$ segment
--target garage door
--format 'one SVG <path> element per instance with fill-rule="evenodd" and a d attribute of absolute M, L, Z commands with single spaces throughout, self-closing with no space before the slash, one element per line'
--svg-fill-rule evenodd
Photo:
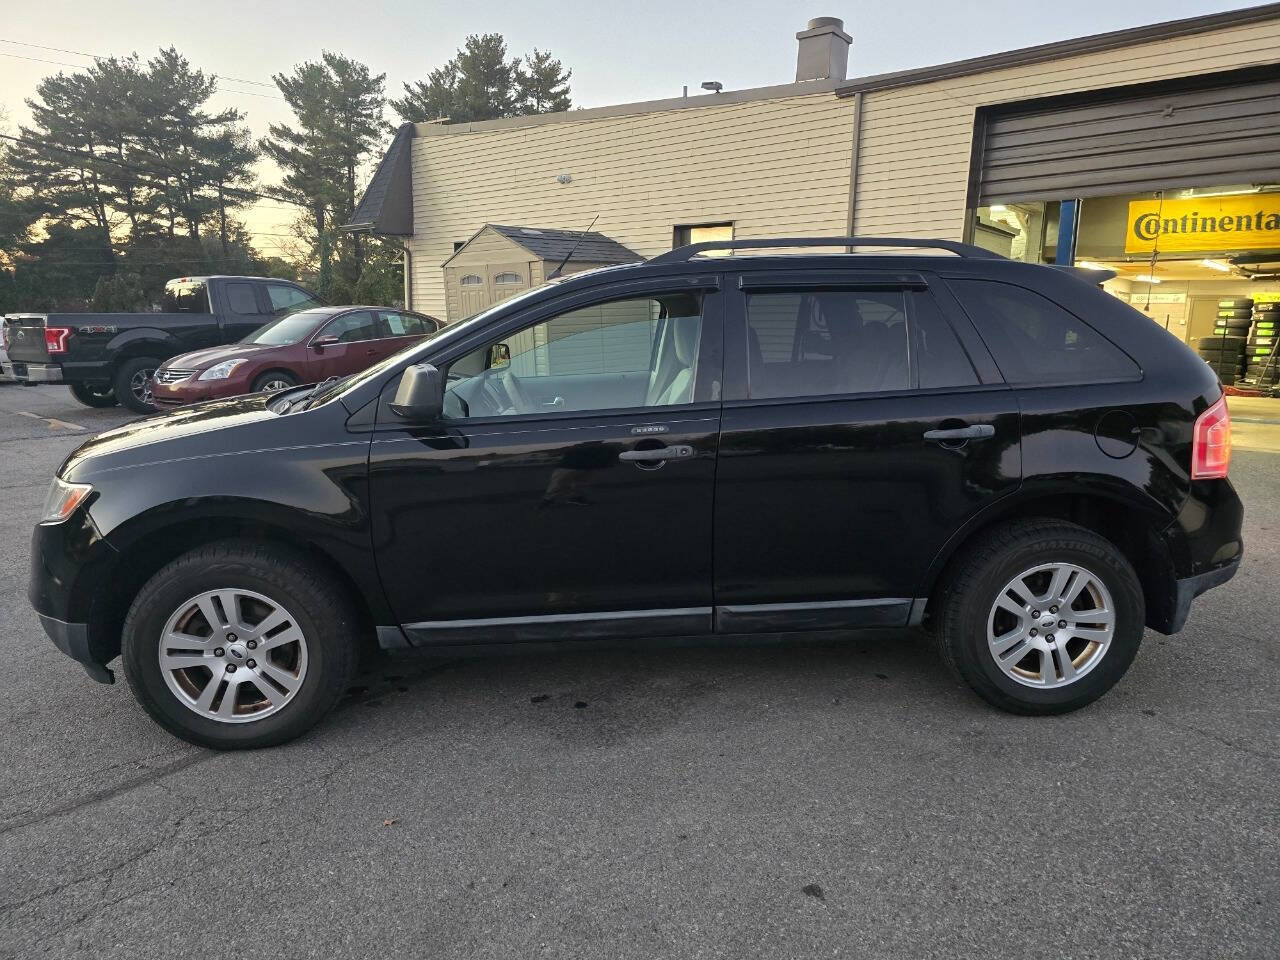
<path fill-rule="evenodd" d="M 979 114 L 976 204 L 1128 194 L 1177 187 L 1272 183 L 1280 179 L 1280 82 L 1273 69 L 1268 77 L 1253 73 L 1219 74 L 1160 88 L 1147 86 L 1097 92 L 1086 101 L 1065 98 L 992 109 Z"/>

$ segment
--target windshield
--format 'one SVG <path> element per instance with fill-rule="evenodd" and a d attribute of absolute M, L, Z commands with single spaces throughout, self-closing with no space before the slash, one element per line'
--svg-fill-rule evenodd
<path fill-rule="evenodd" d="M 556 278 L 517 295 L 510 297 L 483 311 L 457 323 L 447 324 L 434 333 L 418 340 L 357 374 L 342 379 L 319 392 L 311 398 L 308 406 L 315 406 L 371 380 L 376 378 L 403 361 L 405 353 L 421 351 L 423 347 L 445 336 L 463 335 L 474 327 L 481 325 L 496 312 L 508 309 L 513 306 L 543 292 L 564 278 Z"/>
<path fill-rule="evenodd" d="M 290 345 L 298 342 L 306 337 L 321 323 L 331 315 L 328 311 L 304 311 L 276 319 L 257 329 L 243 339 L 241 343 L 261 345 Z"/>

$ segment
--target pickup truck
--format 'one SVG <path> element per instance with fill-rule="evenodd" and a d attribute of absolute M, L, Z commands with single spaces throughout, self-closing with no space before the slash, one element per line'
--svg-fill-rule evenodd
<path fill-rule="evenodd" d="M 267 323 L 286 314 L 324 304 L 322 300 L 291 281 L 257 277 L 209 276 L 177 278 L 166 283 L 162 304 L 166 313 L 38 313 L 6 314 L 3 325 L 3 343 L 8 355 L 2 373 L 24 383 L 66 383 L 77 401 L 90 407 L 108 407 L 118 403 L 139 413 L 153 412 L 152 380 L 155 370 L 168 358 L 191 351 L 235 342 Z"/>

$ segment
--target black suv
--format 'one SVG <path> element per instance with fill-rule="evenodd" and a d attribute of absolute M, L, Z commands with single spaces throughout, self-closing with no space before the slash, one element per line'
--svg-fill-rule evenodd
<path fill-rule="evenodd" d="M 52 641 L 105 683 L 118 653 L 134 693 L 155 719 L 183 739 L 224 749 L 282 743 L 316 723 L 347 688 L 362 637 L 390 650 L 475 651 L 549 642 L 687 642 L 691 638 L 922 625 L 932 630 L 945 661 L 989 703 L 1024 714 L 1062 713 L 1093 701 L 1118 681 L 1136 655 L 1145 625 L 1168 634 L 1182 629 L 1193 597 L 1233 576 L 1240 562 L 1242 506 L 1227 477 L 1230 425 L 1218 377 L 1182 343 L 1097 285 L 1106 275 L 1017 263 L 956 242 L 828 239 L 701 242 L 637 264 L 578 273 L 518 296 L 337 383 L 208 402 L 107 432 L 83 445 L 60 468 L 34 536 L 30 597 Z M 717 249 L 836 246 L 843 252 L 699 256 Z M 866 246 L 936 252 L 852 253 Z"/>

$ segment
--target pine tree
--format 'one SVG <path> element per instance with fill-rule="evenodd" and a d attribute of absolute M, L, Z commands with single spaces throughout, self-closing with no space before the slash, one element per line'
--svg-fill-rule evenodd
<path fill-rule="evenodd" d="M 564 69 L 560 60 L 553 58 L 549 51 L 540 51 L 535 47 L 532 53 L 524 58 L 523 63 L 517 63 L 515 77 L 519 114 L 537 114 L 566 111 L 572 107 L 569 83 L 573 71 Z"/>
<path fill-rule="evenodd" d="M 348 235 L 339 242 L 333 227 L 348 221 L 356 206 L 359 171 L 375 149 L 382 127 L 384 74 L 372 75 L 366 65 L 326 51 L 319 62 L 309 62 L 296 66 L 292 74 L 272 77 L 294 113 L 295 125 L 272 124 L 261 148 L 285 171 L 284 190 L 306 207 L 319 267 L 318 293 L 328 298 L 335 283 L 353 286 L 362 266 L 363 250 L 359 240 Z M 336 280 L 332 272 L 334 247 L 338 247 L 343 275 Z"/>

